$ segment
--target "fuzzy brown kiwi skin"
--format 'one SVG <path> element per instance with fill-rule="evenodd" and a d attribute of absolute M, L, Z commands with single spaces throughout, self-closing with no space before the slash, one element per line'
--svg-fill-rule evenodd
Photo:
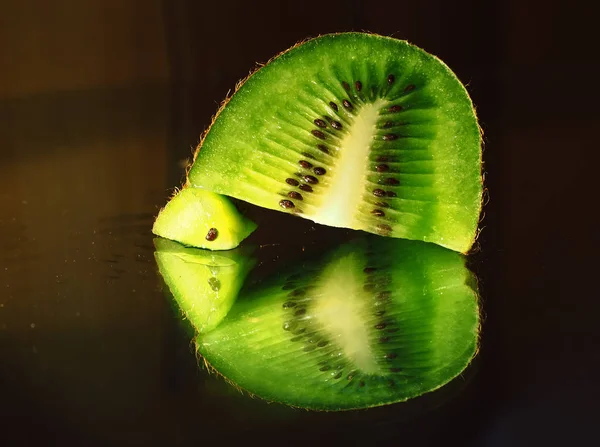
<path fill-rule="evenodd" d="M 229 91 L 227 95 L 220 105 L 216 113 L 212 116 L 210 125 L 201 134 L 199 143 L 196 148 L 193 155 L 192 162 L 186 166 L 186 181 L 185 186 L 191 186 L 189 179 L 189 173 L 192 168 L 201 149 L 206 137 L 216 120 L 232 98 L 246 82 L 249 79 L 256 73 L 276 59 L 302 45 L 315 39 L 328 36 L 336 36 L 350 33 L 339 32 L 335 33 L 319 34 L 299 41 L 292 46 L 272 57 L 265 63 L 257 63 L 256 67 L 250 71 L 248 75 L 237 82 L 233 91 Z M 485 227 L 481 225 L 486 213 L 482 212 L 484 207 L 489 201 L 489 191 L 486 186 L 485 181 L 485 174 L 483 158 L 484 144 L 484 132 L 477 118 L 476 109 L 464 84 L 459 82 L 470 102 L 471 106 L 479 131 L 479 144 L 480 148 L 479 155 L 479 163 L 480 167 L 479 182 L 482 186 L 482 193 L 478 211 L 479 220 L 473 235 L 471 238 L 472 242 L 471 247 L 462 253 L 466 255 L 477 253 L 480 249 L 478 239 L 481 232 Z M 431 54 L 431 56 L 452 73 L 452 71 L 445 62 L 435 55 Z M 392 38 L 368 31 L 362 31 L 354 34 L 367 34 L 379 37 Z"/>
<path fill-rule="evenodd" d="M 315 37 L 309 37 L 298 42 L 289 48 L 272 57 L 265 63 L 257 63 L 256 67 L 250 71 L 248 75 L 237 82 L 233 91 L 230 90 L 211 119 L 211 123 L 202 133 L 200 137 L 200 141 L 195 150 L 193 155 L 192 162 L 187 165 L 186 170 L 186 184 L 190 184 L 189 179 L 189 172 L 193 166 L 204 142 L 206 136 L 221 113 L 225 108 L 231 99 L 246 82 L 250 78 L 264 67 L 269 64 L 274 60 L 305 43 L 316 38 L 328 35 L 338 35 L 343 33 L 333 33 L 331 34 L 318 35 Z"/>

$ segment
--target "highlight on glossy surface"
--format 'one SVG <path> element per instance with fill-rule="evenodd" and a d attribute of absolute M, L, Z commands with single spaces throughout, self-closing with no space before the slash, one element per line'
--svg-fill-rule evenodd
<path fill-rule="evenodd" d="M 477 291 L 473 289 L 473 275 L 466 269 L 464 256 L 431 244 L 370 236 L 339 247 L 321 261 L 291 267 L 250 288 L 245 287 L 228 314 L 217 327 L 197 337 L 197 349 L 211 367 L 236 386 L 266 400 L 314 410 L 341 410 L 373 407 L 407 400 L 441 387 L 463 371 L 476 353 L 478 341 L 479 316 Z M 194 306 L 193 300 L 181 301 L 189 308 Z"/>
<path fill-rule="evenodd" d="M 482 188 L 481 167 L 481 135 L 472 103 L 465 88 L 450 69 L 437 58 L 404 41 L 365 33 L 344 33 L 326 35 L 304 42 L 279 55 L 244 81 L 221 109 L 198 148 L 188 179 L 189 185 L 237 198 L 263 207 L 296 215 L 330 226 L 358 229 L 381 235 L 432 242 L 460 252 L 467 252 L 475 240 L 481 205 Z"/>
<path fill-rule="evenodd" d="M 155 256 L 159 271 L 163 279 L 184 315 L 190 322 L 198 333 L 203 333 L 214 329 L 223 319 L 234 303 L 248 273 L 255 263 L 254 258 L 249 254 L 251 250 L 241 248 L 217 253 L 207 250 L 185 247 L 176 242 L 161 238 L 154 238 Z"/>

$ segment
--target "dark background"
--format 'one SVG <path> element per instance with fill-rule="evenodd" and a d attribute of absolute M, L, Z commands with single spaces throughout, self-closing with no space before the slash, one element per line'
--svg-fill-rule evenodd
<path fill-rule="evenodd" d="M 0 1 L 0 445 L 197 445 L 208 442 L 348 444 L 517 446 L 548 445 L 597 445 L 600 395 L 599 300 L 594 281 L 597 268 L 597 174 L 599 121 L 597 11 L 579 2 L 518 1 L 338 1 L 289 3 L 283 2 L 116 0 Z M 251 400 L 196 367 L 195 359 L 156 277 L 150 228 L 155 214 L 182 179 L 185 163 L 221 100 L 253 67 L 308 36 L 347 30 L 366 30 L 407 40 L 442 58 L 468 87 L 485 133 L 484 160 L 489 197 L 478 249 L 469 262 L 480 278 L 484 316 L 481 351 L 472 368 L 456 383 L 417 402 L 368 411 L 340 414 L 316 414 Z"/>

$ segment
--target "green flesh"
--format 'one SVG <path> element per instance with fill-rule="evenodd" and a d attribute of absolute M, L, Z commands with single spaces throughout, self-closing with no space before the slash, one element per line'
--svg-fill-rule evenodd
<path fill-rule="evenodd" d="M 197 188 L 186 187 L 170 200 L 160 212 L 155 222 L 152 230 L 155 235 L 180 242 L 185 245 L 213 250 L 227 250 L 237 247 L 239 243 L 256 229 L 256 224 L 241 215 L 227 197 Z M 208 235 L 213 228 L 214 239 Z"/>
<path fill-rule="evenodd" d="M 216 327 L 228 313 L 236 298 L 246 276 L 254 264 L 254 260 L 239 249 L 217 254 L 209 251 L 185 247 L 175 242 L 166 239 L 156 238 L 154 242 L 156 248 L 155 257 L 160 272 L 166 284 L 185 316 L 199 333 L 204 333 Z"/>
<path fill-rule="evenodd" d="M 405 42 L 390 38 L 359 33 L 321 36 L 296 47 L 278 57 L 250 77 L 223 108 L 200 146 L 188 179 L 193 186 L 231 196 L 267 208 L 295 214 L 326 225 L 358 229 L 382 235 L 433 242 L 460 252 L 468 252 L 475 238 L 481 205 L 481 136 L 472 104 L 464 87 L 450 70 L 440 60 Z M 351 110 L 342 104 L 345 99 L 353 105 Z M 316 173 L 314 168 L 323 168 L 325 173 Z"/>
<path fill-rule="evenodd" d="M 252 291 L 244 292 L 219 326 L 211 332 L 198 337 L 197 348 L 210 365 L 236 385 L 264 399 L 310 409 L 337 410 L 372 407 L 405 400 L 438 388 L 457 376 L 468 364 L 476 351 L 478 332 L 478 309 L 476 292 L 469 287 L 472 276 L 465 267 L 463 256 L 433 245 L 401 240 L 371 238 L 340 247 L 324 262 L 290 270 Z M 373 272 L 365 273 L 365 267 L 376 268 Z"/>

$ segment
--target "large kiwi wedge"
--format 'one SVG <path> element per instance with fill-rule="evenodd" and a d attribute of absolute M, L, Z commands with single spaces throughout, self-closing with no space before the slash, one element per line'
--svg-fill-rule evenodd
<path fill-rule="evenodd" d="M 197 349 L 209 365 L 238 387 L 264 399 L 315 410 L 341 410 L 373 407 L 407 400 L 441 387 L 464 370 L 476 352 L 479 326 L 477 294 L 472 275 L 465 267 L 465 259 L 457 253 L 432 244 L 397 239 L 393 240 L 370 236 L 341 246 L 322 261 L 293 267 L 250 289 L 245 286 L 229 313 L 217 327 L 197 338 Z"/>
<path fill-rule="evenodd" d="M 481 135 L 472 103 L 465 88 L 449 68 L 437 58 L 404 41 L 365 33 L 341 33 L 321 36 L 298 45 L 276 57 L 245 80 L 223 105 L 199 146 L 188 179 L 189 185 L 240 199 L 267 208 L 295 214 L 325 225 L 362 230 L 381 235 L 432 242 L 460 252 L 467 252 L 474 242 L 480 213 L 482 189 L 481 166 Z"/>
<path fill-rule="evenodd" d="M 256 260 L 251 256 L 252 247 L 246 247 L 219 253 L 215 253 L 207 250 L 185 247 L 178 243 L 167 239 L 155 238 L 154 243 L 156 249 L 155 256 L 159 271 L 165 283 L 184 315 L 198 333 L 202 333 L 212 330 L 221 322 L 235 301 L 247 275 L 254 265 Z"/>

